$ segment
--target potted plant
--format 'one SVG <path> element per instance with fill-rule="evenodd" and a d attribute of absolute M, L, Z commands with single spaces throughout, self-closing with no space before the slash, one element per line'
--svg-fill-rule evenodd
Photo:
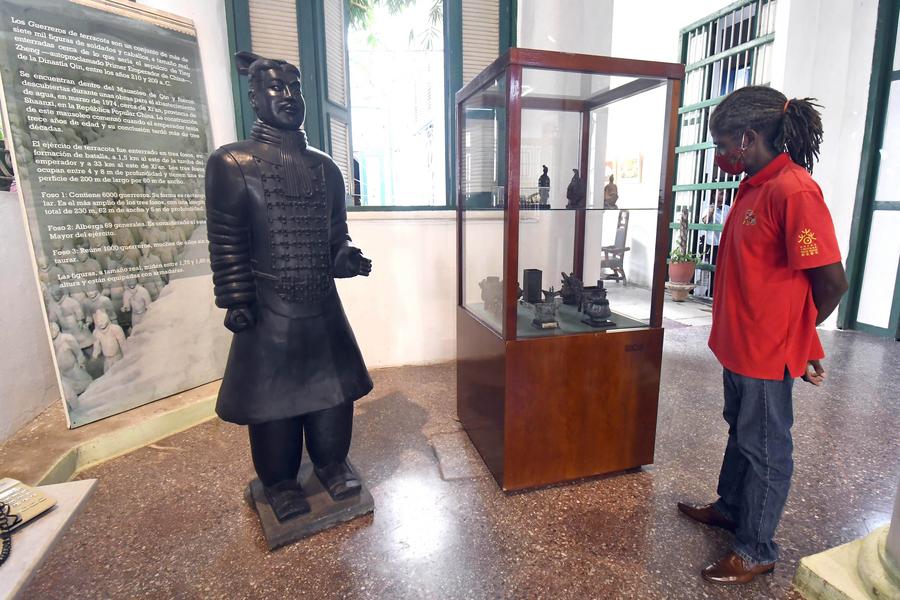
<path fill-rule="evenodd" d="M 699 259 L 698 255 L 688 252 L 687 248 L 688 236 L 688 225 L 689 211 L 687 206 L 682 207 L 679 231 L 679 238 L 675 247 L 670 253 L 668 266 L 669 282 L 667 286 L 671 290 L 673 301 L 684 301 L 693 287 L 692 281 Z"/>

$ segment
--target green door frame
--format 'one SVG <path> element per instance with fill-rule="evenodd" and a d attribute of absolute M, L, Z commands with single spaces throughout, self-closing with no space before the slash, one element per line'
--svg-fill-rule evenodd
<path fill-rule="evenodd" d="M 445 162 L 447 206 L 442 208 L 455 208 L 457 204 L 456 192 L 457 166 L 456 129 L 456 92 L 462 88 L 462 66 L 463 62 L 462 43 L 462 0 L 443 0 L 444 61 L 445 77 Z M 517 30 L 518 0 L 499 0 L 499 41 L 498 54 L 502 56 L 509 48 L 517 46 Z"/>
<path fill-rule="evenodd" d="M 325 78 L 323 40 L 319 39 L 324 28 L 324 14 L 322 0 L 296 0 L 297 14 L 297 26 L 299 38 L 303 92 L 307 107 L 305 127 L 311 146 L 327 149 L 324 126 L 324 110 L 320 98 L 324 93 Z M 249 0 L 225 0 L 226 20 L 230 55 L 242 51 L 252 51 L 249 9 Z M 238 75 L 236 65 L 231 61 L 231 79 L 238 139 L 246 139 L 256 117 L 249 103 L 247 78 Z"/>
<path fill-rule="evenodd" d="M 869 93 L 856 196 L 852 218 L 846 270 L 850 288 L 840 304 L 838 312 L 838 327 L 842 329 L 854 329 L 882 336 L 890 336 L 900 340 L 900 264 L 896 276 L 889 324 L 887 329 L 857 322 L 858 312 L 874 210 L 900 210 L 900 202 L 874 202 L 883 139 L 891 81 L 900 78 L 900 71 L 892 71 L 900 8 L 900 0 L 880 0 L 878 9 Z"/>
<path fill-rule="evenodd" d="M 326 111 L 324 100 L 327 88 L 324 49 L 324 9 L 322 0 L 296 0 L 302 79 L 307 108 L 305 128 L 311 145 L 328 150 Z M 446 210 L 456 207 L 456 146 L 455 141 L 456 123 L 455 94 L 462 86 L 462 0 L 443 0 L 444 67 L 445 71 L 445 153 L 447 206 L 430 207 L 347 207 L 356 210 Z M 252 49 L 249 20 L 249 0 L 225 0 L 229 48 L 231 54 Z M 247 79 L 238 75 L 236 67 L 232 61 L 231 75 L 238 139 L 244 139 L 249 133 L 255 117 L 249 103 Z M 499 54 L 516 45 L 517 19 L 517 0 L 499 0 Z"/>

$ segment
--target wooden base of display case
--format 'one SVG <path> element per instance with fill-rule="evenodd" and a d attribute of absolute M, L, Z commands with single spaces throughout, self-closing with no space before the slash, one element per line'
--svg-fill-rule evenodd
<path fill-rule="evenodd" d="M 460 306 L 457 317 L 458 371 L 458 413 L 461 423 L 501 488 L 510 492 L 636 468 L 653 462 L 663 336 L 662 328 L 648 328 L 506 341 Z"/>

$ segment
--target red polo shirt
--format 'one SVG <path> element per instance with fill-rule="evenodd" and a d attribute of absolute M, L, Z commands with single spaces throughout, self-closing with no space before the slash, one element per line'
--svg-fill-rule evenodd
<path fill-rule="evenodd" d="M 807 360 L 824 358 L 815 324 L 817 313 L 809 280 L 804 270 L 840 262 L 841 258 L 832 220 L 820 189 L 807 172 L 783 153 L 754 175 L 743 179 L 723 228 L 717 262 L 713 306 L 713 323 L 708 345 L 722 365 L 737 374 L 760 379 L 782 380 L 786 367 L 793 378 L 805 373 Z"/>

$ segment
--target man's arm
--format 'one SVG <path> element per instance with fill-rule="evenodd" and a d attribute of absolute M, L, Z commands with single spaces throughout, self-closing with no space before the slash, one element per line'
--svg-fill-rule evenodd
<path fill-rule="evenodd" d="M 811 284 L 814 302 L 818 312 L 816 322 L 817 326 L 826 320 L 836 308 L 849 287 L 843 266 L 841 262 L 831 264 L 806 270 Z"/>

